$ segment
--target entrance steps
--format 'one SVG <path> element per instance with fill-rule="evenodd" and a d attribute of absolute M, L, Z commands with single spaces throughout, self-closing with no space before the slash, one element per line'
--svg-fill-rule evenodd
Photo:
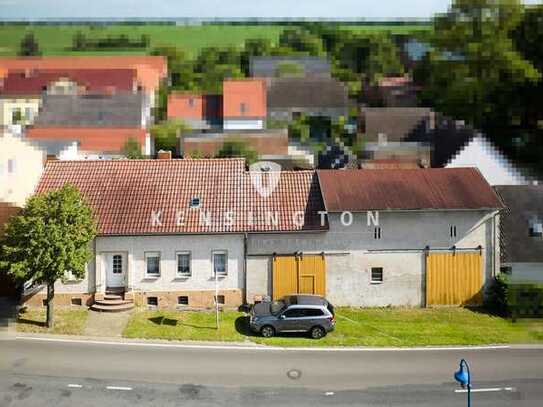
<path fill-rule="evenodd" d="M 125 294 L 124 289 L 106 289 L 106 292 L 103 298 L 96 298 L 94 304 L 90 308 L 91 310 L 99 312 L 121 312 L 130 310 L 134 308 L 134 303 L 133 299 L 129 299 L 125 298 Z"/>

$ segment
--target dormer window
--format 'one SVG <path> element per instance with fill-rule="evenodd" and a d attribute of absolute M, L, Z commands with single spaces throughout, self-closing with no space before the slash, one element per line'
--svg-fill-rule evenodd
<path fill-rule="evenodd" d="M 200 197 L 192 197 L 189 204 L 190 208 L 199 208 L 201 205 L 201 201 Z"/>

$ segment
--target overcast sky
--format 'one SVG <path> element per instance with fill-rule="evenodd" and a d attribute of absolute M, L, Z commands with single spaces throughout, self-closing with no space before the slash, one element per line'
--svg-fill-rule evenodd
<path fill-rule="evenodd" d="M 273 17 L 340 18 L 390 19 L 403 18 L 427 18 L 436 13 L 446 11 L 451 0 L 189 0 L 45 0 L 0 0 L 0 18 L 35 19 L 50 18 L 153 18 L 198 17 L 207 18 L 218 17 L 222 18 L 237 17 Z M 538 3 L 542 0 L 527 0 L 526 3 Z"/>

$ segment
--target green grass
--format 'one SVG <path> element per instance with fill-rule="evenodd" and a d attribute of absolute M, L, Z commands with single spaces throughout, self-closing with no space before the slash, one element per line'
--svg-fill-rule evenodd
<path fill-rule="evenodd" d="M 255 38 L 266 38 L 276 43 L 284 27 L 279 25 L 218 25 L 184 26 L 151 24 L 141 25 L 130 25 L 114 24 L 105 26 L 75 25 L 28 25 L 4 24 L 0 27 L 0 56 L 16 55 L 19 49 L 19 44 L 25 33 L 31 31 L 35 34 L 41 50 L 44 55 L 100 55 L 123 54 L 145 54 L 150 50 L 142 49 L 74 52 L 70 50 L 73 36 L 76 32 L 81 31 L 89 38 L 99 38 L 124 34 L 133 39 L 139 38 L 143 34 L 149 34 L 151 41 L 150 48 L 161 45 L 174 45 L 185 51 L 189 56 L 193 56 L 202 48 L 212 46 L 220 47 L 229 46 L 241 47 L 246 39 Z M 368 32 L 387 31 L 396 34 L 425 31 L 432 29 L 430 25 L 345 25 L 341 27 L 359 32 Z"/>
<path fill-rule="evenodd" d="M 82 335 L 85 328 L 88 315 L 88 310 L 85 308 L 57 308 L 54 312 L 54 325 L 53 329 L 48 329 L 45 325 L 46 317 L 45 308 L 28 308 L 24 313 L 20 314 L 17 320 L 16 330 L 20 332 L 41 333 L 61 334 L 68 335 Z"/>
<path fill-rule="evenodd" d="M 482 313 L 459 308 L 427 309 L 399 309 L 395 308 L 369 309 L 339 308 L 337 312 L 337 321 L 336 330 L 320 340 L 315 340 L 299 335 L 285 335 L 267 339 L 250 333 L 247 328 L 247 319 L 242 313 L 227 311 L 221 313 L 220 331 L 216 330 L 214 312 L 139 311 L 134 314 L 124 331 L 123 336 L 133 338 L 212 341 L 241 341 L 248 339 L 260 344 L 282 346 L 390 346 L 475 345 L 509 343 L 532 343 L 543 342 L 543 320 L 524 320 L 515 324 L 505 319 Z"/>
<path fill-rule="evenodd" d="M 236 320 L 244 315 L 243 313 L 229 311 L 221 312 L 220 317 L 219 329 L 216 328 L 216 314 L 213 312 L 200 312 L 152 311 L 136 311 L 129 321 L 123 332 L 123 337 L 154 339 L 212 341 L 242 341 L 246 338 L 236 330 Z"/>

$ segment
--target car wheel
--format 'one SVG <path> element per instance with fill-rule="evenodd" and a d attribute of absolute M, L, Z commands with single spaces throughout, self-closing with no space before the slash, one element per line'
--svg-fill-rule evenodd
<path fill-rule="evenodd" d="M 320 339 L 325 336 L 326 332 L 325 331 L 322 327 L 318 326 L 315 326 L 310 330 L 310 334 L 313 339 Z"/>
<path fill-rule="evenodd" d="M 275 329 L 271 326 L 267 325 L 261 328 L 261 335 L 264 337 L 269 338 L 273 337 L 275 333 Z"/>

